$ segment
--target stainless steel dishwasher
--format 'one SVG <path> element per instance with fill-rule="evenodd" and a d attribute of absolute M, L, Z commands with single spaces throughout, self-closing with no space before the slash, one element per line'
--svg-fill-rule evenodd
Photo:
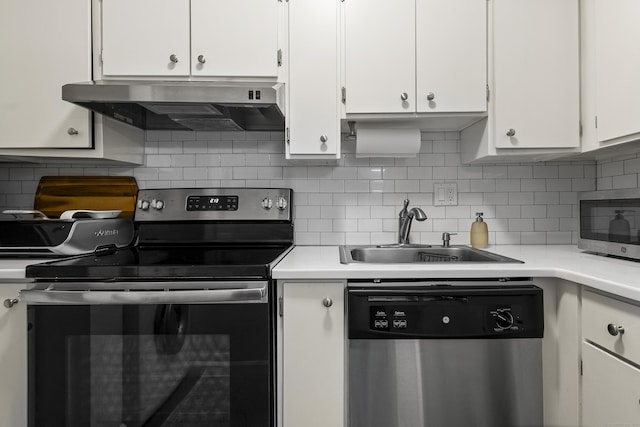
<path fill-rule="evenodd" d="M 404 282 L 349 282 L 348 290 L 349 370 L 349 427 L 539 427 L 543 425 L 542 390 L 542 367 L 543 305 L 542 290 L 527 279 L 519 280 L 422 281 Z"/>

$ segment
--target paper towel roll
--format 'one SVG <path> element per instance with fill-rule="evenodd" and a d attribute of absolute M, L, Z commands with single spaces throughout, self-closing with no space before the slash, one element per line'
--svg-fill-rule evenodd
<path fill-rule="evenodd" d="M 386 128 L 373 125 L 359 124 L 357 128 L 356 153 L 356 157 L 415 157 L 420 150 L 421 138 L 419 129 L 405 128 Z"/>

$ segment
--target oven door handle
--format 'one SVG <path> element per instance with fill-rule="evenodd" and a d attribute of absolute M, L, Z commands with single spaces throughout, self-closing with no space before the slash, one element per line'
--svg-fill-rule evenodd
<path fill-rule="evenodd" d="M 40 290 L 33 289 L 20 291 L 20 298 L 28 304 L 75 305 L 114 305 L 135 304 L 139 305 L 146 304 L 204 304 L 227 303 L 264 303 L 268 301 L 266 283 L 254 287 L 204 290 L 178 290 L 156 291 L 82 291 L 54 290 L 50 289 Z"/>

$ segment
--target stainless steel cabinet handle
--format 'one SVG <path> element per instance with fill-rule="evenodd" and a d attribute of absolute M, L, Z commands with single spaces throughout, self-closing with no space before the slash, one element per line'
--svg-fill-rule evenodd
<path fill-rule="evenodd" d="M 427 95 L 427 100 L 430 101 L 434 100 L 435 98 L 435 94 L 433 92 L 429 92 Z"/>
<path fill-rule="evenodd" d="M 197 58 L 198 62 L 202 64 L 204 64 L 206 61 L 204 55 L 199 55 Z"/>
<path fill-rule="evenodd" d="M 320 140 L 323 144 L 327 142 L 328 140 L 328 139 L 327 135 L 321 135 L 320 138 Z"/>
<path fill-rule="evenodd" d="M 325 298 L 324 298 L 322 302 L 324 306 L 328 308 L 332 306 L 333 304 L 333 302 L 331 298 L 327 297 Z"/>
<path fill-rule="evenodd" d="M 623 326 L 617 325 L 611 323 L 607 325 L 607 329 L 610 335 L 615 336 L 619 334 L 623 334 L 625 331 Z"/>
<path fill-rule="evenodd" d="M 80 132 L 76 129 L 71 127 L 67 129 L 67 133 L 72 136 L 80 134 L 78 133 Z"/>
<path fill-rule="evenodd" d="M 171 54 L 169 60 L 173 63 L 178 63 L 178 58 L 175 54 Z"/>
<path fill-rule="evenodd" d="M 5 299 L 4 302 L 4 306 L 7 308 L 11 308 L 20 302 L 19 301 L 18 299 Z"/>
<path fill-rule="evenodd" d="M 514 128 L 513 130 L 512 128 L 508 130 L 506 134 L 507 136 L 511 137 L 515 136 L 516 132 Z"/>
<path fill-rule="evenodd" d="M 405 92 L 400 95 L 401 100 L 404 101 L 408 100 L 408 94 Z"/>

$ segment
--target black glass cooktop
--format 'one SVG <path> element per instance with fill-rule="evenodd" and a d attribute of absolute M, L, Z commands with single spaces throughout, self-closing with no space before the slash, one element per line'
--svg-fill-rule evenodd
<path fill-rule="evenodd" d="M 258 247 L 236 246 L 213 247 L 205 246 L 187 246 L 156 247 L 152 246 L 116 250 L 99 254 L 91 254 L 31 265 L 26 268 L 26 277 L 47 280 L 201 280 L 246 280 L 265 279 L 269 277 L 272 263 L 287 251 L 291 246 L 262 246 Z"/>

